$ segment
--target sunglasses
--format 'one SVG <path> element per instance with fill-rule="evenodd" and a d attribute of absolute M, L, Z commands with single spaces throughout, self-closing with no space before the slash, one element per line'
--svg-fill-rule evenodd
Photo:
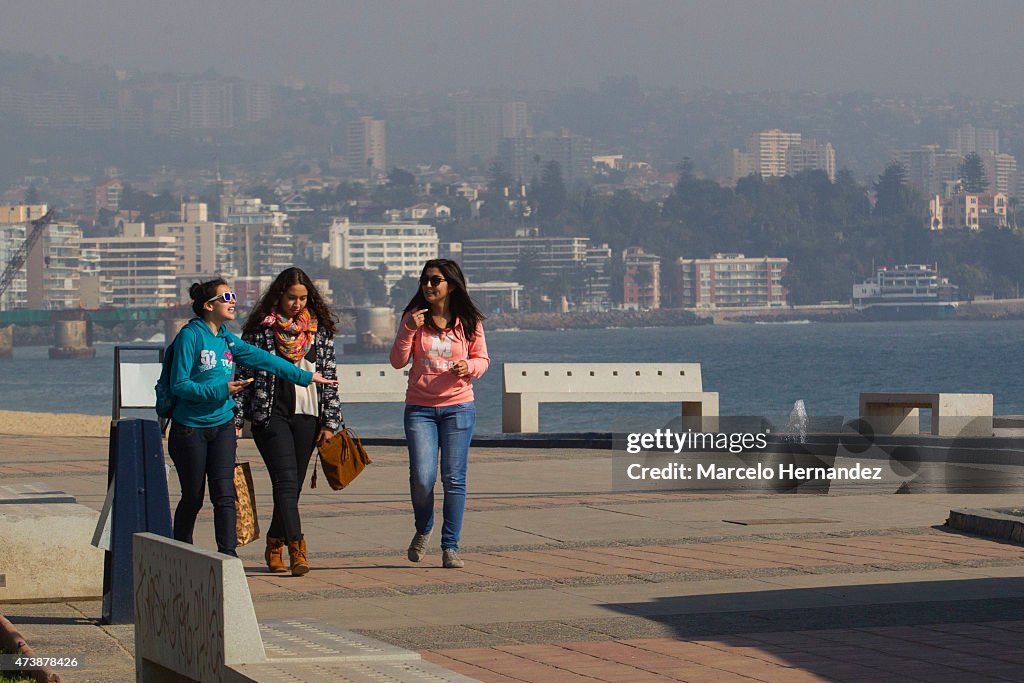
<path fill-rule="evenodd" d="M 227 291 L 214 296 L 207 300 L 206 303 L 212 303 L 216 302 L 221 301 L 228 303 L 235 301 L 237 297 L 234 292 Z"/>
<path fill-rule="evenodd" d="M 424 286 L 428 284 L 433 287 L 437 287 L 440 283 L 448 281 L 446 279 L 440 276 L 421 276 L 419 281 L 421 286 Z"/>

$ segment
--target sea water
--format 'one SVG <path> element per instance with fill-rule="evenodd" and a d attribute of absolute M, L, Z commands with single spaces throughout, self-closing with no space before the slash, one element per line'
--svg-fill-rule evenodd
<path fill-rule="evenodd" d="M 477 433 L 501 432 L 501 362 L 700 362 L 705 391 L 719 391 L 721 415 L 790 415 L 795 402 L 802 399 L 807 416 L 856 415 L 860 391 L 927 391 L 993 393 L 997 415 L 1024 414 L 1024 361 L 1018 348 L 1024 336 L 1024 321 L 921 321 L 902 323 L 816 323 L 801 325 L 763 325 L 741 324 L 663 328 L 539 331 L 487 331 L 487 342 L 492 362 L 491 370 L 475 383 L 478 414 Z M 112 398 L 113 344 L 98 344 L 95 359 L 49 360 L 46 347 L 16 347 L 13 359 L 0 359 L 0 409 L 110 415 Z M 615 421 L 661 412 L 667 420 L 678 413 L 678 404 L 544 404 L 539 412 L 541 431 L 609 431 Z M 348 424 L 364 435 L 401 435 L 402 407 L 397 404 L 344 405 L 344 387 L 340 390 Z M 339 363 L 387 363 L 386 353 L 343 355 L 339 338 Z"/>

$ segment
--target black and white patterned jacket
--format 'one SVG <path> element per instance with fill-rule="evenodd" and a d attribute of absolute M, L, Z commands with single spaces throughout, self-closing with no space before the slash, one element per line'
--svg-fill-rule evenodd
<path fill-rule="evenodd" d="M 252 386 L 236 394 L 235 424 L 240 427 L 245 419 L 250 421 L 255 428 L 268 424 L 274 402 L 275 376 L 265 371 L 239 366 L 235 379 L 255 378 Z M 344 423 L 337 386 L 316 385 L 319 402 L 319 428 L 337 432 Z M 321 329 L 314 339 L 316 358 L 316 371 L 328 379 L 336 379 L 336 352 L 333 338 Z M 256 334 L 243 336 L 244 340 L 274 355 L 278 355 L 272 327 L 260 327 Z"/>

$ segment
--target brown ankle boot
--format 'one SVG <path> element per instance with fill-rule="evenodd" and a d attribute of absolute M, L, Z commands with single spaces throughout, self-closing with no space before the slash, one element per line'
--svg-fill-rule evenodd
<path fill-rule="evenodd" d="M 288 542 L 288 548 L 291 572 L 293 576 L 302 576 L 309 572 L 309 566 L 307 556 L 306 543 L 304 539 L 296 541 Z"/>
<path fill-rule="evenodd" d="M 278 573 L 287 571 L 288 568 L 284 561 L 284 548 L 285 544 L 283 539 L 267 536 L 267 546 L 265 552 L 265 558 L 269 572 Z"/>

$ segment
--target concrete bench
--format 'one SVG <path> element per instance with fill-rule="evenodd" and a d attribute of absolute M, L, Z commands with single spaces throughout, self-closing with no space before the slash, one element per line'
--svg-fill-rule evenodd
<path fill-rule="evenodd" d="M 72 599 L 95 599 L 102 596 L 104 553 L 89 543 L 99 515 L 96 511 L 77 503 L 75 498 L 44 484 L 28 483 L 15 485 L 0 486 L 0 547 L 0 602 L 56 602 Z"/>
<path fill-rule="evenodd" d="M 336 365 L 339 395 L 343 410 L 346 404 L 367 403 L 405 403 L 409 368 L 395 369 L 389 364 L 340 364 Z M 242 438 L 252 439 L 251 424 L 247 421 L 243 427 Z"/>
<path fill-rule="evenodd" d="M 405 402 L 406 390 L 408 382 L 409 368 L 395 369 L 389 364 L 337 364 L 337 376 L 339 383 L 339 397 L 343 405 L 347 403 L 378 403 Z"/>
<path fill-rule="evenodd" d="M 631 402 L 681 402 L 683 420 L 690 418 L 717 417 L 719 412 L 719 393 L 703 391 L 700 364 L 696 363 L 505 363 L 503 367 L 503 433 L 537 432 L 539 428 L 539 403 L 602 402 L 616 403 Z"/>
<path fill-rule="evenodd" d="M 994 405 L 992 394 L 943 393 L 860 393 L 860 416 L 879 434 L 920 434 L 919 420 L 921 408 L 931 410 L 931 434 L 939 437 L 974 436 L 989 437 L 993 436 L 992 420 Z"/>
<path fill-rule="evenodd" d="M 468 683 L 474 680 L 422 660 L 419 654 L 310 619 L 284 619 L 258 624 L 241 560 L 145 532 L 134 536 L 133 555 L 135 603 L 135 653 L 138 682 L 269 683 L 273 681 L 424 681 Z"/>

